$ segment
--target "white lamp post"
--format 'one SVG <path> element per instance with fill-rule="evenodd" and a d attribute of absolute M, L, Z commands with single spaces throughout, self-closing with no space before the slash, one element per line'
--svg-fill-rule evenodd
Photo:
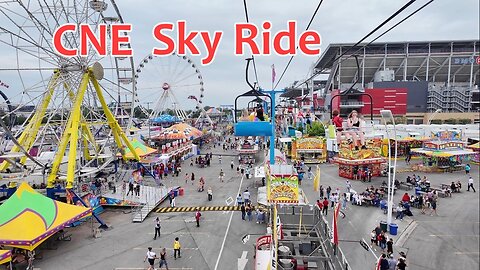
<path fill-rule="evenodd" d="M 431 123 L 431 122 L 435 116 L 437 114 L 441 112 L 442 110 L 440 109 L 438 109 L 430 115 L 427 122 L 427 125 L 430 125 Z"/>
<path fill-rule="evenodd" d="M 389 140 L 389 134 L 388 130 L 387 121 L 391 121 L 393 123 L 394 143 L 395 141 L 394 148 L 395 146 L 394 153 L 394 161 L 392 167 L 391 156 L 391 150 L 390 141 L 388 144 L 388 182 L 387 205 L 387 224 L 390 225 L 392 220 L 393 201 L 394 185 L 396 171 L 397 151 L 397 141 L 395 121 L 391 110 L 381 110 L 380 113 L 384 122 L 386 130 L 386 135 Z M 390 174 L 393 168 L 393 176 Z"/>

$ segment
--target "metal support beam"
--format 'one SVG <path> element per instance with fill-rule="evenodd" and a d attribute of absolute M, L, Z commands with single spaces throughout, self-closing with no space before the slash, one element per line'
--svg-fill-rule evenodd
<path fill-rule="evenodd" d="M 124 149 L 124 146 L 124 145 L 129 149 L 135 160 L 140 160 L 140 158 L 136 152 L 130 141 L 128 139 L 115 118 L 115 117 L 110 110 L 106 102 L 99 84 L 97 80 L 94 76 L 92 70 L 88 71 L 90 79 L 98 97 L 101 104 L 109 125 L 111 129 L 115 139 L 117 145 L 119 149 Z M 124 160 L 126 160 L 125 151 L 121 151 L 122 156 Z M 124 144 L 122 144 L 122 140 Z"/>
<path fill-rule="evenodd" d="M 60 166 L 68 144 L 69 148 L 67 171 L 66 188 L 70 190 L 73 186 L 77 155 L 78 135 L 78 131 L 81 113 L 81 105 L 83 101 L 83 98 L 87 89 L 89 80 L 89 75 L 87 71 L 83 75 L 74 103 L 72 105 L 72 110 L 68 119 L 67 123 L 52 164 L 51 172 L 47 180 L 47 188 L 53 188 L 55 183 Z"/>
<path fill-rule="evenodd" d="M 26 126 L 24 130 L 18 139 L 18 143 L 27 151 L 29 151 L 33 145 L 37 136 L 39 129 L 41 125 L 49 104 L 57 86 L 60 72 L 56 70 L 53 75 L 49 82 L 47 90 L 40 104 L 35 113 Z M 8 168 L 10 163 L 3 161 L 0 165 L 0 171 L 4 171 Z M 18 145 L 14 145 L 10 151 L 10 153 L 17 153 L 21 151 L 21 149 Z M 20 163 L 25 164 L 27 156 L 21 158 Z"/>

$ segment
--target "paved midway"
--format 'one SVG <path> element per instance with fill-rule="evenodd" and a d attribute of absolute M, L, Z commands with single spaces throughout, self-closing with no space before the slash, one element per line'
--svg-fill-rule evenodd
<path fill-rule="evenodd" d="M 143 261 L 147 249 L 150 245 L 158 255 L 161 247 L 167 247 L 169 269 L 228 270 L 237 268 L 236 264 L 245 265 L 245 270 L 253 269 L 253 246 L 256 235 L 266 233 L 265 225 L 241 220 L 241 213 L 233 205 L 238 192 L 248 188 L 252 194 L 251 199 L 256 202 L 256 184 L 253 179 L 243 179 L 237 175 L 236 170 L 230 170 L 230 161 L 238 162 L 232 151 L 224 152 L 218 148 L 207 151 L 223 154 L 223 164 L 219 164 L 218 157 L 214 155 L 211 167 L 201 169 L 194 166 L 190 168 L 188 160 L 182 167 L 182 174 L 177 178 L 170 177 L 164 182 L 167 187 L 182 186 L 185 190 L 185 195 L 176 198 L 176 212 L 172 212 L 168 206 L 168 200 L 162 204 L 142 223 L 132 223 L 129 209 L 113 209 L 107 211 L 100 217 L 113 228 L 103 232 L 100 238 L 93 238 L 92 227 L 99 224 L 86 223 L 79 227 L 67 229 L 72 235 L 72 242 L 56 242 L 57 250 L 41 250 L 44 259 L 35 261 L 35 267 L 45 270 L 68 269 L 112 269 L 123 270 L 146 269 L 147 265 Z M 479 193 L 466 192 L 467 177 L 464 172 L 443 174 L 425 174 L 434 185 L 459 179 L 465 185 L 460 194 L 453 194 L 453 198 L 440 198 L 438 205 L 439 216 L 422 215 L 415 209 L 412 218 L 405 218 L 402 222 L 398 221 L 400 234 L 394 237 L 396 253 L 401 250 L 407 252 L 410 269 L 420 270 L 441 269 L 479 269 Z M 363 238 L 369 242 L 369 232 L 381 221 L 387 218 L 378 208 L 353 206 L 349 204 L 345 211 L 346 217 L 339 220 L 339 235 L 342 240 L 359 240 Z M 346 255 L 351 267 L 356 270 L 372 269 L 375 262 L 374 256 L 356 243 L 341 242 L 340 246 Z M 338 167 L 330 164 L 321 164 L 321 184 L 326 186 L 330 185 L 333 190 L 338 187 L 343 193 L 346 180 L 338 177 Z M 318 196 L 313 190 L 313 180 L 303 179 L 302 187 L 310 202 L 314 203 Z M 212 186 L 214 200 L 208 201 L 206 192 L 197 192 L 198 179 L 202 176 L 206 179 L 205 190 Z M 175 237 L 179 237 L 182 245 L 182 258 L 174 260 L 172 246 Z M 377 186 L 387 178 L 377 178 L 371 183 L 352 182 L 354 190 L 361 191 L 371 184 Z M 161 237 L 153 240 L 154 220 L 157 216 L 162 220 Z M 471 167 L 476 189 L 480 189 L 478 167 Z M 185 173 L 195 172 L 196 181 L 194 185 L 184 180 Z M 196 227 L 194 216 L 197 206 L 202 214 L 200 228 Z M 226 174 L 225 182 L 221 183 L 218 177 L 221 167 Z M 249 241 L 243 244 L 241 239 L 247 234 L 253 234 Z M 403 181 L 408 173 L 398 173 L 396 178 Z M 395 201 L 399 201 L 404 191 L 399 190 L 395 196 Z M 401 235 L 407 226 L 411 231 L 407 234 Z M 331 221 L 331 210 L 327 219 Z M 399 168 L 405 165 L 399 161 Z M 377 249 L 374 253 L 380 255 Z"/>

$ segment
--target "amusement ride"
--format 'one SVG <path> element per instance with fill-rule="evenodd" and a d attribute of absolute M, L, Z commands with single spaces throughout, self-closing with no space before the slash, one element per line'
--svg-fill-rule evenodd
<path fill-rule="evenodd" d="M 90 47 L 86 56 L 64 57 L 53 49 L 51 41 L 56 28 L 64 23 L 87 24 L 96 29 L 99 24 L 107 24 L 108 39 L 110 39 L 110 25 L 124 23 L 116 1 L 4 1 L 0 2 L 0 12 L 6 19 L 0 29 L 0 42 L 10 48 L 16 66 L 2 67 L 1 72 L 13 74 L 18 73 L 18 79 L 10 84 L 9 100 L 13 108 L 2 115 L 2 120 L 17 118 L 17 125 L 11 130 L 5 127 L 3 131 L 12 136 L 2 136 L 0 169 L 3 178 L 14 180 L 28 176 L 46 178 L 47 194 L 59 183 L 68 189 L 73 188 L 76 180 L 100 171 L 114 160 L 118 152 L 123 156 L 127 148 L 134 153 L 133 147 L 123 131 L 131 126 L 131 121 L 126 121 L 122 127 L 113 112 L 123 111 L 132 120 L 135 93 L 134 82 L 134 66 L 132 57 L 101 57 Z M 66 47 L 76 48 L 80 40 L 80 33 L 70 32 L 63 36 L 62 42 Z M 126 43 L 123 47 L 130 48 L 130 44 Z"/>

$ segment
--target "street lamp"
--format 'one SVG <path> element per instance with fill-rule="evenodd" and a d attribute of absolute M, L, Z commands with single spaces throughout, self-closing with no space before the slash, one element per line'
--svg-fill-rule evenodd
<path fill-rule="evenodd" d="M 427 125 L 430 125 L 431 123 L 431 122 L 436 115 L 437 114 L 441 112 L 442 110 L 440 109 L 438 109 L 430 115 L 427 122 Z"/>
<path fill-rule="evenodd" d="M 391 121 L 393 123 L 394 147 L 395 147 L 394 152 L 394 161 L 392 167 L 391 156 L 391 148 L 390 141 L 388 144 L 388 176 L 387 211 L 387 224 L 390 225 L 392 220 L 393 196 L 395 176 L 396 171 L 397 151 L 396 129 L 395 122 L 393 115 L 391 110 L 381 110 L 380 113 L 385 125 L 386 131 L 386 135 L 389 141 L 389 133 L 388 130 L 387 121 Z M 393 177 L 391 176 L 392 172 L 393 168 Z"/>

